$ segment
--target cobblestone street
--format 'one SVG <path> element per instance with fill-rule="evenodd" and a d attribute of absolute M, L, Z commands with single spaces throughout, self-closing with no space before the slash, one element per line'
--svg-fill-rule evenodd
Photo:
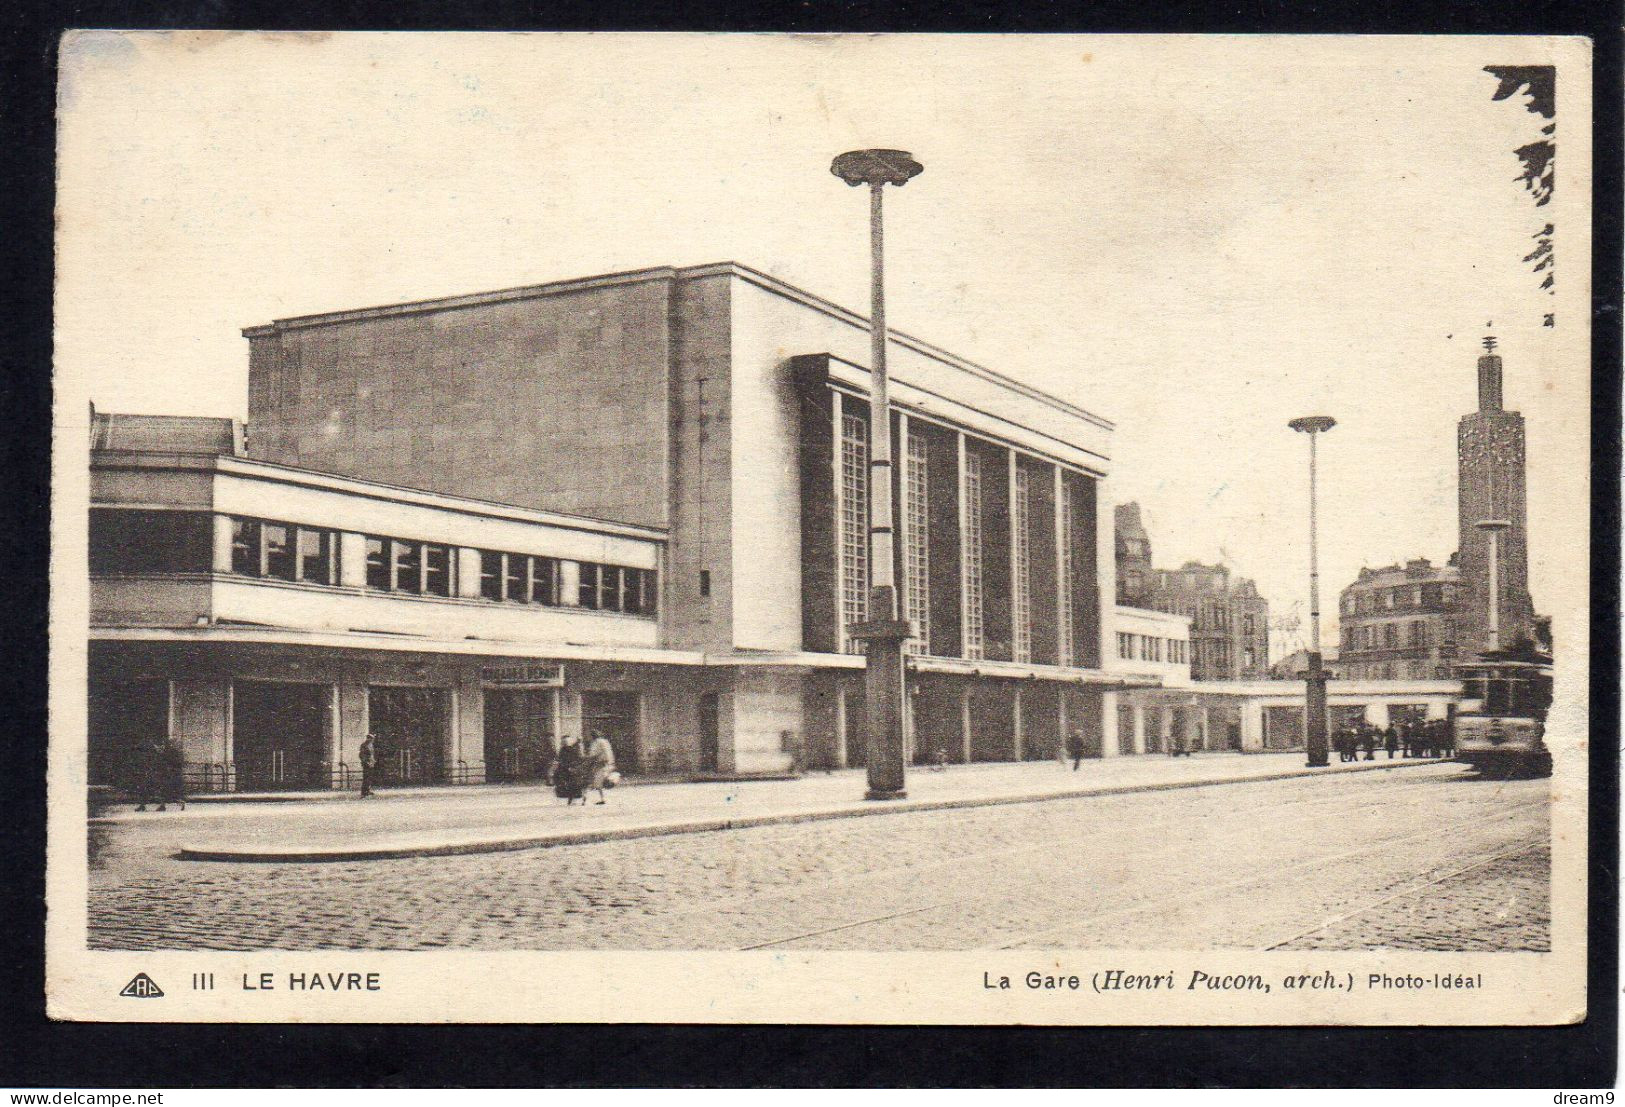
<path fill-rule="evenodd" d="M 1548 781 L 1478 779 L 1456 764 L 1419 768 L 858 818 L 476 855 L 320 864 L 224 864 L 176 860 L 173 852 L 197 824 L 187 818 L 93 824 L 89 942 L 101 949 L 738 949 L 1211 948 L 1544 950 L 1550 947 Z M 328 820 L 340 817 L 331 804 L 291 805 L 276 816 L 292 826 L 319 806 Z M 636 788 L 616 800 L 635 803 Z"/>

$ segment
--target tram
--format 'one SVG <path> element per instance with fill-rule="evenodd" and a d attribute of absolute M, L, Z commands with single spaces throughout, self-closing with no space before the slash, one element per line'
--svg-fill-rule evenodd
<path fill-rule="evenodd" d="M 1456 674 L 1463 684 L 1463 699 L 1454 718 L 1454 734 L 1457 759 L 1486 770 L 1513 775 L 1550 776 L 1552 764 L 1550 752 L 1544 741 L 1545 725 L 1552 698 L 1552 661 L 1550 655 L 1528 648 L 1486 652 L 1476 659 L 1456 665 Z"/>

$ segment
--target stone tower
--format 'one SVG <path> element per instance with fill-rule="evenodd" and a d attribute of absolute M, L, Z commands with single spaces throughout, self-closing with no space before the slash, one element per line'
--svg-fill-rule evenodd
<path fill-rule="evenodd" d="M 1478 359 L 1478 410 L 1463 417 L 1458 424 L 1459 561 L 1461 589 L 1456 638 L 1460 658 L 1467 659 L 1488 647 L 1489 535 L 1477 525 L 1484 520 L 1503 520 L 1511 525 L 1500 533 L 1498 560 L 1499 602 L 1499 639 L 1503 648 L 1533 634 L 1533 607 L 1528 588 L 1527 517 L 1525 470 L 1525 429 L 1522 415 L 1502 408 L 1502 358 L 1494 353 L 1495 338 L 1484 339 L 1486 353 Z"/>

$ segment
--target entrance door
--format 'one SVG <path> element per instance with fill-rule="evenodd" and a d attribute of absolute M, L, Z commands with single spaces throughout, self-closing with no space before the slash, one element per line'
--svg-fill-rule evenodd
<path fill-rule="evenodd" d="M 612 745 L 618 767 L 624 771 L 635 772 L 640 769 L 639 727 L 639 699 L 637 693 L 588 691 L 582 693 L 583 743 L 589 745 L 594 731 L 602 732 Z"/>
<path fill-rule="evenodd" d="M 240 681 L 232 686 L 233 756 L 239 790 L 253 791 L 330 787 L 325 759 L 330 687 L 317 684 Z"/>
<path fill-rule="evenodd" d="M 700 744 L 699 757 L 699 768 L 701 772 L 713 773 L 718 771 L 720 738 L 719 729 L 719 695 L 715 691 L 701 694 L 698 707 Z"/>
<path fill-rule="evenodd" d="M 446 780 L 445 751 L 449 725 L 449 696 L 447 690 L 437 688 L 369 686 L 369 729 L 374 734 L 377 772 L 381 782 L 396 784 L 432 783 Z"/>
<path fill-rule="evenodd" d="M 521 781 L 546 779 L 555 757 L 554 708 L 556 693 L 551 690 L 529 689 L 485 689 L 484 717 L 486 778 L 492 781 Z"/>

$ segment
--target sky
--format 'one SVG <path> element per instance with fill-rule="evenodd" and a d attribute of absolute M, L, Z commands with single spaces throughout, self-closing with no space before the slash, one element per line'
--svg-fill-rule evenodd
<path fill-rule="evenodd" d="M 1219 560 L 1256 581 L 1280 620 L 1307 610 L 1307 445 L 1285 425 L 1294 416 L 1329 413 L 1339 421 L 1320 448 L 1321 566 L 1326 611 L 1359 570 L 1423 555 L 1441 563 L 1455 548 L 1455 421 L 1474 407 L 1479 339 L 1492 330 L 1506 360 L 1506 405 L 1529 419 L 1531 584 L 1537 609 L 1583 624 L 1584 568 L 1589 402 L 1585 326 L 1589 106 L 1578 73 L 1589 55 L 1572 41 L 1396 38 L 1143 37 L 141 33 L 81 32 L 64 42 L 59 103 L 58 412 L 109 411 L 245 416 L 248 349 L 240 328 L 284 317 L 656 266 L 735 260 L 867 313 L 867 204 L 827 172 L 835 153 L 867 145 L 910 149 L 926 172 L 887 198 L 888 317 L 892 326 L 1092 410 L 1116 423 L 1110 497 L 1142 503 L 1158 566 Z M 1483 65 L 1548 63 L 1558 59 L 1558 189 L 1550 207 L 1534 209 L 1513 153 L 1545 122 L 1495 92 Z M 1546 219 L 1557 222 L 1557 297 L 1545 296 L 1521 259 Z M 1298 644 L 1295 631 L 1277 629 L 1274 655 Z"/>

